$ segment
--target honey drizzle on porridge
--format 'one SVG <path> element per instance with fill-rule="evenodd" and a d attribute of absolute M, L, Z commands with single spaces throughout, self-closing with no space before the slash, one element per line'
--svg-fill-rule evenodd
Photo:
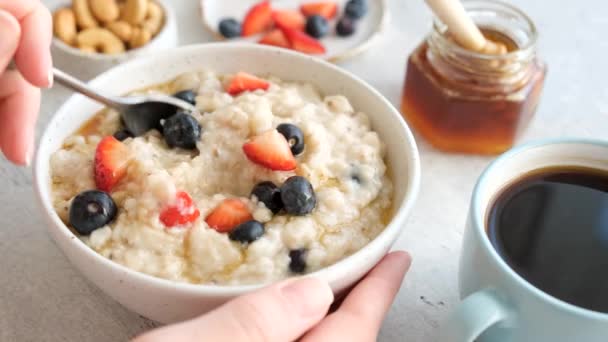
<path fill-rule="evenodd" d="M 240 254 L 238 262 L 228 264 L 220 271 L 215 271 L 205 278 L 195 274 L 195 261 L 191 251 L 191 242 L 188 237 L 189 231 L 179 235 L 183 247 L 179 256 L 185 258 L 179 281 L 193 283 L 225 283 L 232 278 L 233 274 L 248 258 L 249 251 L 246 245 L 239 245 L 238 250 Z M 115 111 L 108 109 L 102 109 L 89 119 L 74 133 L 85 138 L 96 136 L 110 135 L 120 127 L 120 120 L 116 120 L 116 125 L 109 128 L 109 115 L 118 115 Z M 322 242 L 325 235 L 338 232 L 344 229 L 348 229 L 352 222 L 356 222 L 359 217 L 349 222 L 341 223 L 331 227 L 327 227 L 313 218 L 318 229 L 316 240 L 323 246 L 328 247 Z M 392 197 L 387 208 L 383 208 L 378 204 L 382 199 L 379 193 L 366 207 L 376 207 L 381 209 L 380 219 L 383 226 L 382 231 L 390 221 L 394 214 Z M 165 83 L 143 88 L 131 92 L 128 94 L 137 94 L 155 92 L 170 94 L 179 90 L 174 84 L 175 79 Z M 112 260 L 112 247 L 116 242 L 111 238 L 95 250 Z M 338 178 L 321 179 L 316 188 L 334 187 L 339 188 L 342 181 Z M 360 231 L 369 241 L 373 240 L 379 233 L 364 227 Z M 352 250 L 345 253 L 338 261 L 356 252 L 356 250 Z M 284 245 L 277 255 L 290 252 Z M 392 179 L 388 165 L 385 174 L 388 179 Z M 298 167 L 296 174 L 301 175 L 301 171 Z M 364 182 L 359 185 L 365 187 Z M 65 222 L 68 227 L 70 222 Z"/>

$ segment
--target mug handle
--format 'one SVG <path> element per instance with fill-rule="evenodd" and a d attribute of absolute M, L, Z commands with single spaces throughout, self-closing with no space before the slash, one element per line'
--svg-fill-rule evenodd
<path fill-rule="evenodd" d="M 504 303 L 501 301 L 495 291 L 489 289 L 485 289 L 472 294 L 465 298 L 450 315 L 441 328 L 439 341 L 446 342 L 472 342 L 476 339 L 486 330 L 493 325 L 506 319 L 508 315 L 508 310 Z"/>

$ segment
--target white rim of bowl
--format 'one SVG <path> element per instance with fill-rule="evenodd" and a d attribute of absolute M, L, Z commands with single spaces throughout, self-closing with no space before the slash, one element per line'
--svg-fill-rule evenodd
<path fill-rule="evenodd" d="M 387 0 L 377 0 L 380 6 L 381 14 L 381 18 L 380 22 L 369 37 L 357 46 L 343 51 L 332 56 L 316 57 L 332 63 L 338 63 L 356 57 L 370 49 L 374 44 L 388 28 L 390 21 L 390 14 L 388 10 L 388 5 Z M 199 3 L 200 10 L 199 11 L 200 19 L 204 28 L 218 41 L 228 41 L 228 39 L 223 36 L 216 30 L 213 27 L 206 19 L 204 2 L 210 0 L 200 0 Z M 251 42 L 250 44 L 256 45 L 255 43 Z M 286 50 L 295 51 L 290 49 L 284 49 Z"/>
<path fill-rule="evenodd" d="M 52 43 L 58 48 L 69 53 L 80 57 L 106 61 L 107 60 L 126 59 L 144 50 L 154 43 L 157 42 L 161 35 L 165 34 L 170 23 L 171 22 L 175 21 L 175 15 L 171 7 L 164 2 L 166 0 L 153 0 L 156 2 L 162 7 L 165 15 L 163 26 L 159 32 L 146 44 L 138 48 L 126 50 L 125 52 L 117 54 L 92 53 L 84 52 L 78 48 L 69 45 L 58 38 L 57 38 L 53 32 Z M 54 7 L 52 13 L 60 9 L 68 7 L 67 2 Z"/>
<path fill-rule="evenodd" d="M 179 53 L 186 54 L 191 51 L 202 49 L 253 49 L 271 51 L 290 57 L 321 64 L 332 71 L 343 75 L 366 89 L 371 95 L 376 97 L 385 104 L 397 118 L 402 130 L 405 134 L 411 157 L 408 169 L 408 189 L 398 207 L 393 206 L 394 215 L 382 232 L 361 249 L 331 265 L 314 272 L 304 275 L 328 279 L 332 279 L 331 274 L 347 262 L 360 258 L 364 250 L 378 245 L 381 237 L 391 234 L 399 235 L 418 197 L 420 185 L 420 157 L 415 139 L 409 127 L 401 117 L 399 111 L 377 90 L 358 77 L 327 61 L 289 50 L 268 46 L 245 43 L 207 43 L 181 47 L 173 50 L 135 59 L 112 68 L 92 80 L 90 84 L 100 83 L 121 69 L 127 69 L 134 65 L 147 63 L 151 60 L 173 56 Z M 51 204 L 43 199 L 41 188 L 50 186 L 41 184 L 48 181 L 49 175 L 41 175 L 42 164 L 50 161 L 41 159 L 41 149 L 37 149 L 33 172 L 37 200 L 54 226 L 46 229 L 59 229 L 66 239 L 70 239 L 76 243 L 75 247 L 115 272 L 120 272 L 139 281 L 146 282 L 154 286 L 195 295 L 206 295 L 230 297 L 243 294 L 270 284 L 270 283 L 243 285 L 219 285 L 184 283 L 157 277 L 133 270 L 125 266 L 104 257 L 88 246 L 64 224 Z M 49 127 L 53 127 L 58 118 L 56 114 L 64 110 L 65 106 L 79 95 L 72 95 L 55 113 L 47 125 L 40 141 L 41 143 L 49 139 Z"/>

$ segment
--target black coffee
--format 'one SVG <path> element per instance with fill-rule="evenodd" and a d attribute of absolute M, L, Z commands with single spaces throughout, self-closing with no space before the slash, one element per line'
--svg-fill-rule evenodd
<path fill-rule="evenodd" d="M 488 221 L 488 235 L 493 245 L 505 261 L 520 275 L 536 287 L 553 296 L 577 306 L 600 312 L 608 313 L 608 172 L 589 169 L 570 167 L 572 168 L 548 168 L 531 173 L 506 188 L 497 198 L 489 214 Z"/>

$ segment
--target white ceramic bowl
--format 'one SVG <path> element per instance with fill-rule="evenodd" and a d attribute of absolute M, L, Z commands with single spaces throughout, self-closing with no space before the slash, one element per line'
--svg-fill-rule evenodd
<path fill-rule="evenodd" d="M 163 9 L 165 14 L 165 22 L 163 27 L 159 33 L 147 44 L 139 48 L 126 51 L 125 53 L 112 55 L 97 53 L 96 54 L 86 53 L 77 48 L 70 46 L 54 36 L 53 38 L 51 48 L 53 60 L 55 66 L 82 79 L 89 79 L 121 63 L 136 57 L 176 47 L 179 43 L 177 26 L 175 14 L 170 5 L 167 4 L 168 0 L 156 0 Z M 62 6 L 58 6 L 57 9 L 68 6 L 65 2 Z"/>
<path fill-rule="evenodd" d="M 261 74 L 271 74 L 286 80 L 312 82 L 325 94 L 342 94 L 348 97 L 355 108 L 368 114 L 373 126 L 387 146 L 389 167 L 395 186 L 393 219 L 380 235 L 361 250 L 337 263 L 312 274 L 328 281 L 335 292 L 339 293 L 352 285 L 371 269 L 389 250 L 402 231 L 419 190 L 420 174 L 419 156 L 414 138 L 397 110 L 378 92 L 358 78 L 339 68 L 322 60 L 287 50 L 251 44 L 216 43 L 179 48 L 170 52 L 136 60 L 119 66 L 101 75 L 91 82 L 92 86 L 112 94 L 121 94 L 139 88 L 167 81 L 181 73 L 205 69 L 211 69 L 221 73 L 243 71 Z M 51 235 L 68 258 L 88 279 L 113 298 L 128 308 L 148 318 L 165 323 L 190 318 L 214 308 L 227 300 L 257 288 L 259 286 L 221 286 L 182 284 L 154 277 L 128 269 L 101 256 L 87 246 L 66 227 L 54 210 L 52 204 L 49 171 L 50 155 L 62 146 L 62 141 L 102 107 L 78 94 L 70 98 L 53 117 L 41 139 L 34 166 L 35 187 Z"/>

